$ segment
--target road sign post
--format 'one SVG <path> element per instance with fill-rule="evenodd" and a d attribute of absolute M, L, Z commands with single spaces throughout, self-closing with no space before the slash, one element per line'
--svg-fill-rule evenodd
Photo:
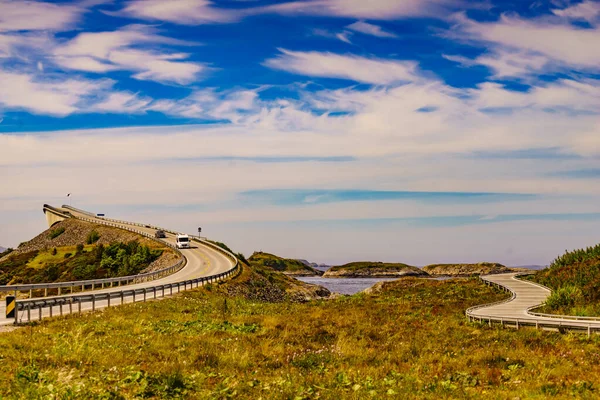
<path fill-rule="evenodd" d="M 10 295 L 6 297 L 6 318 L 15 318 L 16 312 L 16 297 L 11 295 Z"/>
<path fill-rule="evenodd" d="M 198 227 L 198 236 L 200 239 L 201 235 L 201 227 Z"/>

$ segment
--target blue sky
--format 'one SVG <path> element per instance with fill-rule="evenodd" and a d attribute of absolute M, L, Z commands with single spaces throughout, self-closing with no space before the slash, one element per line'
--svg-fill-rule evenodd
<path fill-rule="evenodd" d="M 565 249 L 598 243 L 600 201 L 600 1 L 335 0 L 262 1 L 154 0 L 0 1 L 0 182 L 0 244 L 11 247 L 43 230 L 42 203 L 62 204 L 70 191 L 74 205 L 124 218 L 156 222 L 191 233 L 201 224 L 206 233 L 246 253 L 261 249 L 285 255 L 335 263 L 365 258 L 422 265 L 430 262 L 495 261 L 511 264 L 546 263 Z"/>

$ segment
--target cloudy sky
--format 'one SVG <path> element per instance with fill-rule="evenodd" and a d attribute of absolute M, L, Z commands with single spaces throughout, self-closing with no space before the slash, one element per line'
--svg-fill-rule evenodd
<path fill-rule="evenodd" d="M 249 255 L 254 249 L 331 264 L 361 259 L 412 263 L 496 261 L 511 265 L 548 262 L 565 250 L 600 243 L 600 2 L 559 0 L 307 0 L 285 1 L 263 0 L 83 0 L 74 2 L 0 1 L 0 246 L 15 246 L 46 228 L 41 205 L 67 203 L 109 216 L 156 224 L 191 233 L 201 226 L 205 234 Z"/>

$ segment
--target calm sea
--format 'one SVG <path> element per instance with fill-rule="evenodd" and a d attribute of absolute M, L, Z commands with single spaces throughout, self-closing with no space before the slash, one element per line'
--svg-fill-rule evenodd
<path fill-rule="evenodd" d="M 372 286 L 378 282 L 387 281 L 392 281 L 399 278 L 333 278 L 311 277 L 298 277 L 297 279 L 307 283 L 323 286 L 332 292 L 351 295 L 366 289 Z M 437 277 L 428 279 L 441 280 L 453 279 L 452 277 Z"/>

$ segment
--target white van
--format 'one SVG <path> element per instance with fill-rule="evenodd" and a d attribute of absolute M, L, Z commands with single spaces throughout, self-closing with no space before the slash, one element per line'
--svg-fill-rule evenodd
<path fill-rule="evenodd" d="M 188 235 L 180 234 L 178 234 L 176 238 L 176 247 L 179 249 L 186 248 L 190 248 L 190 244 L 189 237 Z"/>

